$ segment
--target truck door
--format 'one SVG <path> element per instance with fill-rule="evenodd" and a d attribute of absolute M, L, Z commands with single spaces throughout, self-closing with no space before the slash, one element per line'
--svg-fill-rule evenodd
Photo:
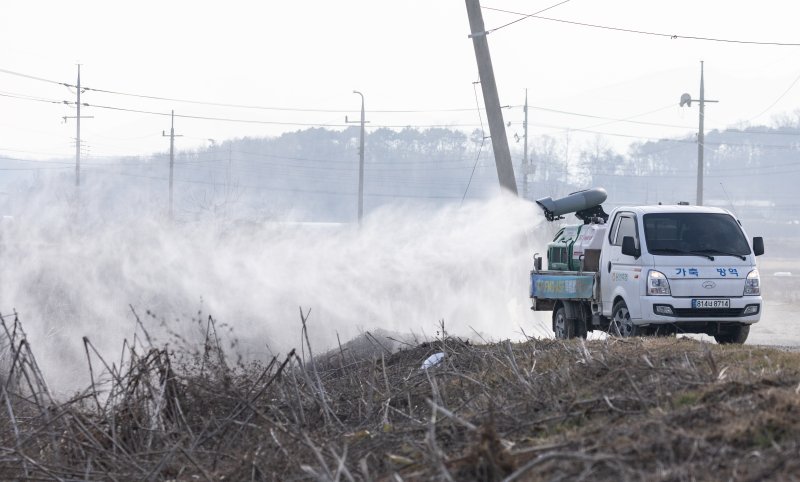
<path fill-rule="evenodd" d="M 603 314 L 610 317 L 614 300 L 619 296 L 623 297 L 632 318 L 641 318 L 640 298 L 639 287 L 642 268 L 642 258 L 636 259 L 635 257 L 622 254 L 622 241 L 625 236 L 633 237 L 637 248 L 641 247 L 639 238 L 637 220 L 634 213 L 625 211 L 616 213 L 608 234 L 608 244 L 601 254 L 601 296 L 603 304 Z"/>

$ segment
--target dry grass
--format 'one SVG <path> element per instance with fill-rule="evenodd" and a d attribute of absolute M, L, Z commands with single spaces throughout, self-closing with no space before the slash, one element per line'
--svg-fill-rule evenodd
<path fill-rule="evenodd" d="M 450 336 L 413 346 L 369 335 L 311 359 L 311 345 L 257 365 L 230 364 L 217 340 L 213 320 L 208 319 L 205 345 L 173 351 L 157 346 L 146 336 L 127 345 L 121 360 L 112 365 L 101 358 L 85 338 L 92 385 L 68 401 L 52 399 L 18 319 L 2 321 L 7 357 L 0 423 L 0 479 L 97 480 L 711 480 L 793 479 L 800 471 L 800 405 L 800 354 L 760 348 L 711 345 L 692 340 L 675 338 L 592 341 L 531 340 L 521 343 L 502 342 L 477 346 Z M 421 362 L 436 352 L 446 353 L 441 364 L 421 371 Z M 308 315 L 301 313 L 301 325 L 305 331 Z"/>

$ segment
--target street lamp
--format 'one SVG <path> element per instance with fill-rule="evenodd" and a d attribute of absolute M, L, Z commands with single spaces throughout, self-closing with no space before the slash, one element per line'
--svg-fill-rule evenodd
<path fill-rule="evenodd" d="M 703 203 L 703 186 L 704 164 L 703 156 L 704 154 L 704 106 L 706 102 L 710 102 L 715 103 L 720 101 L 714 100 L 707 100 L 704 96 L 704 86 L 703 61 L 701 61 L 700 100 L 692 99 L 690 94 L 686 93 L 682 94 L 680 101 L 680 107 L 684 106 L 691 107 L 691 101 L 699 102 L 700 106 L 699 119 L 698 148 L 697 186 L 696 205 L 701 206 Z"/>

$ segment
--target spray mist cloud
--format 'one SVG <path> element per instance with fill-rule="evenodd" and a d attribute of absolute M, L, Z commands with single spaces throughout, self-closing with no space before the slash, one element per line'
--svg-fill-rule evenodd
<path fill-rule="evenodd" d="M 124 338 L 130 338 L 137 327 L 129 306 L 141 313 L 152 312 L 155 317 L 144 317 L 148 330 L 159 331 L 156 320 L 165 320 L 176 331 L 197 329 L 189 320 L 201 311 L 230 326 L 245 358 L 264 358 L 300 345 L 299 307 L 310 309 L 309 332 L 313 346 L 320 351 L 336 346 L 337 334 L 344 341 L 364 330 L 381 329 L 432 337 L 442 319 L 449 334 L 471 336 L 474 332 L 495 339 L 520 337 L 521 330 L 541 337 L 550 330 L 529 311 L 528 278 L 532 254 L 545 240 L 535 234 L 542 224 L 541 212 L 531 203 L 503 195 L 488 200 L 435 207 L 387 205 L 368 214 L 361 227 L 351 224 L 297 223 L 276 221 L 253 224 L 222 224 L 206 222 L 173 225 L 150 218 L 131 217 L 94 223 L 77 230 L 67 211 L 17 220 L 4 231 L 5 274 L 0 281 L 4 315 L 14 307 L 19 313 L 50 383 L 56 387 L 85 386 L 86 366 L 81 339 L 84 335 L 111 357 L 118 356 Z"/>

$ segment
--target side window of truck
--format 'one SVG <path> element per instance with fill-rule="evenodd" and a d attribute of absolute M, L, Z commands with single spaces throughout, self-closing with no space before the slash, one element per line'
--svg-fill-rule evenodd
<path fill-rule="evenodd" d="M 636 233 L 636 226 L 634 218 L 631 215 L 623 214 L 618 216 L 612 228 L 613 237 L 611 245 L 621 246 L 623 238 L 626 236 L 632 236 L 638 245 L 638 237 Z"/>
<path fill-rule="evenodd" d="M 620 222 L 622 217 L 620 214 L 617 214 L 614 219 L 611 227 L 608 232 L 609 232 L 609 241 L 611 245 L 615 245 L 616 236 L 618 231 Z"/>

